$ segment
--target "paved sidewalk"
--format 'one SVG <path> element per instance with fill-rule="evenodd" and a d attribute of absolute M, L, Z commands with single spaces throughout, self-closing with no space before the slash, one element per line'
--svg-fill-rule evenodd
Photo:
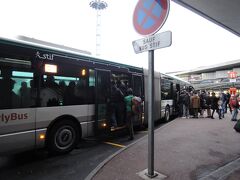
<path fill-rule="evenodd" d="M 233 128 L 235 122 L 230 121 L 230 114 L 227 114 L 223 120 L 206 118 L 192 119 L 187 119 L 179 118 L 161 127 L 155 131 L 155 154 L 154 159 L 155 165 L 154 170 L 167 176 L 166 180 L 183 180 L 212 179 L 240 180 L 240 133 L 235 132 Z M 107 162 L 102 163 L 102 167 L 98 170 L 93 171 L 92 175 L 94 180 L 137 180 L 141 179 L 136 173 L 147 169 L 148 155 L 147 149 L 148 145 L 147 136 L 146 136 L 124 150 L 123 148 L 120 152 L 113 157 L 109 158 Z"/>

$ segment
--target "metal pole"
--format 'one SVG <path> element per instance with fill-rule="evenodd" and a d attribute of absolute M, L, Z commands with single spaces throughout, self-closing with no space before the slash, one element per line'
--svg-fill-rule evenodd
<path fill-rule="evenodd" d="M 100 52 L 101 38 L 100 30 L 101 24 L 100 25 L 101 21 L 100 20 L 101 16 L 99 10 L 100 9 L 96 9 L 97 13 L 96 18 L 96 56 L 100 56 Z"/>
<path fill-rule="evenodd" d="M 100 31 L 101 23 L 101 15 L 100 10 L 106 9 L 108 5 L 107 4 L 106 2 L 99 0 L 94 0 L 90 2 L 90 7 L 94 8 L 97 12 L 96 23 L 96 56 L 100 56 L 101 40 L 101 35 Z"/>
<path fill-rule="evenodd" d="M 154 98 L 154 50 L 150 50 L 149 52 L 148 50 L 148 62 L 149 60 L 148 69 L 148 172 L 147 176 L 151 177 L 152 178 L 156 176 L 154 173 L 154 121 L 153 116 L 154 110 L 153 112 Z"/>

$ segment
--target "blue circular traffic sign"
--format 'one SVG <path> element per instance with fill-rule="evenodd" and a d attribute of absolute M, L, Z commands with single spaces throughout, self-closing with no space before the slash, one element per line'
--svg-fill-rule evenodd
<path fill-rule="evenodd" d="M 169 7 L 170 5 L 169 0 L 139 0 L 135 8 L 133 16 L 133 24 L 136 31 L 140 34 L 145 36 L 154 34 L 155 33 L 162 27 L 167 18 L 169 11 Z"/>

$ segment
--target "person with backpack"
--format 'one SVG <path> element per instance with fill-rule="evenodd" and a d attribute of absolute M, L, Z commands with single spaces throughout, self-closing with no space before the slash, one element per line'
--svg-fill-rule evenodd
<path fill-rule="evenodd" d="M 232 95 L 230 98 L 230 104 L 232 111 L 232 116 L 231 120 L 233 121 L 237 121 L 237 118 L 239 105 L 238 96 L 240 95 Z"/>
<path fill-rule="evenodd" d="M 134 138 L 133 123 L 133 110 L 132 112 L 133 101 L 132 101 L 134 96 L 133 95 L 133 90 L 130 88 L 128 88 L 127 91 L 127 96 L 124 97 L 124 99 L 126 110 L 126 123 L 129 133 L 129 140 L 133 140 Z"/>

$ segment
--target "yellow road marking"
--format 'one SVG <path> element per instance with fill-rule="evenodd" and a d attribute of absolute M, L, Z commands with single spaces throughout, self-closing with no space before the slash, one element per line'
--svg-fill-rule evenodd
<path fill-rule="evenodd" d="M 103 143 L 107 144 L 119 147 L 123 148 L 126 147 L 126 146 L 119 144 L 109 142 L 105 142 Z"/>

